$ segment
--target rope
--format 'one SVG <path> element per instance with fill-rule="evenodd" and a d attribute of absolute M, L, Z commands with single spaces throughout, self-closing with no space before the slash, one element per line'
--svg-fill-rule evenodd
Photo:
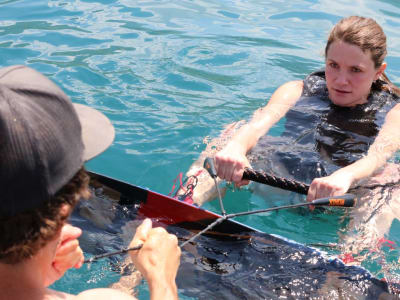
<path fill-rule="evenodd" d="M 308 193 L 309 185 L 296 181 L 278 177 L 268 174 L 262 171 L 256 171 L 249 168 L 245 168 L 243 175 L 243 179 L 249 180 L 265 184 L 283 189 L 305 195 Z"/>
<path fill-rule="evenodd" d="M 186 179 L 182 181 L 182 173 L 181 171 L 175 179 L 174 178 L 173 185 L 171 191 L 168 195 L 168 196 L 181 201 L 194 205 L 193 197 L 194 189 L 196 186 L 198 182 L 198 177 L 203 170 L 201 169 L 195 174 L 185 178 Z M 179 180 L 179 187 L 180 188 L 176 189 L 176 185 L 178 178 Z M 177 194 L 181 189 L 184 193 L 178 196 Z M 185 187 L 186 184 L 186 189 Z"/>

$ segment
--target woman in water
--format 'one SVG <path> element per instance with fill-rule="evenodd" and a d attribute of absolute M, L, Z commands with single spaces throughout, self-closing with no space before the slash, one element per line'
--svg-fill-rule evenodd
<path fill-rule="evenodd" d="M 368 202 L 374 186 L 384 187 L 387 182 L 382 176 L 398 178 L 397 168 L 387 167 L 387 162 L 400 147 L 400 90 L 385 76 L 386 37 L 382 29 L 373 19 L 355 16 L 351 16 L 340 20 L 331 31 L 325 49 L 325 68 L 308 75 L 304 81 L 294 81 L 283 84 L 273 94 L 266 106 L 256 111 L 250 121 L 243 125 L 230 125 L 216 144 L 225 145 L 218 150 L 212 150 L 212 146 L 207 148 L 200 160 L 209 155 L 209 151 L 215 151 L 215 164 L 219 178 L 240 186 L 250 183 L 242 178 L 244 168 L 252 165 L 254 169 L 263 169 L 276 175 L 311 183 L 307 198 L 308 202 L 318 198 L 344 194 L 352 187 L 361 185 L 370 187 L 360 192 L 362 196 L 360 206 L 376 206 Z M 216 194 L 211 192 L 213 184 L 210 180 L 204 185 L 200 178 L 194 194 L 194 202 L 200 205 Z M 286 117 L 284 133 L 279 137 L 267 136 L 269 129 L 283 117 Z M 196 174 L 196 162 L 186 175 Z M 394 217 L 391 213 L 390 222 L 380 234 L 387 232 Z M 369 218 L 366 222 L 373 222 L 374 218 Z"/>
<path fill-rule="evenodd" d="M 379 25 L 372 19 L 353 16 L 341 20 L 331 31 L 325 50 L 325 70 L 312 73 L 303 81 L 287 82 L 276 90 L 266 106 L 257 111 L 250 122 L 241 127 L 224 148 L 216 154 L 215 159 L 218 176 L 222 179 L 234 182 L 239 186 L 249 183 L 242 180 L 243 169 L 250 165 L 246 155 L 278 120 L 285 116 L 290 124 L 286 124 L 286 132 L 302 138 L 296 142 L 306 144 L 312 141 L 315 150 L 320 153 L 316 162 L 324 161 L 326 166 L 325 170 L 320 166 L 315 168 L 316 178 L 312 181 L 307 198 L 309 201 L 319 198 L 344 194 L 350 187 L 361 180 L 369 177 L 381 168 L 399 147 L 400 133 L 400 110 L 399 89 L 392 84 L 384 73 L 386 66 L 384 59 L 386 55 L 386 37 Z M 304 120 L 296 125 L 290 121 L 300 116 Z M 327 173 L 328 163 L 337 170 Z M 293 169 L 292 175 L 297 177 Z"/>

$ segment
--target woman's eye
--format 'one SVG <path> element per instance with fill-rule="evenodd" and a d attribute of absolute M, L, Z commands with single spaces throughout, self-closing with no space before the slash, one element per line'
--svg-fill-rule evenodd
<path fill-rule="evenodd" d="M 332 62 L 330 63 L 329 64 L 330 67 L 335 69 L 338 68 L 338 64 Z"/>
<path fill-rule="evenodd" d="M 356 67 L 352 67 L 351 71 L 352 69 L 352 72 L 354 72 L 356 73 L 361 72 L 361 71 L 362 70 Z"/>

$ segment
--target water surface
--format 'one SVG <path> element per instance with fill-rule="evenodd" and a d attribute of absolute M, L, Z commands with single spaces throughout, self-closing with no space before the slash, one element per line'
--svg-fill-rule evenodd
<path fill-rule="evenodd" d="M 286 81 L 299 79 L 323 65 L 323 48 L 330 28 L 342 17 L 352 14 L 374 17 L 382 26 L 388 37 L 387 73 L 392 81 L 400 86 L 400 6 L 396 0 L 335 1 L 323 0 L 265 1 L 252 0 L 224 1 L 165 1 L 89 0 L 73 1 L 9 0 L 0 2 L 0 65 L 25 64 L 46 74 L 64 89 L 73 101 L 87 104 L 104 112 L 112 121 L 116 129 L 116 138 L 111 148 L 87 165 L 89 169 L 165 194 L 169 193 L 174 179 L 180 172 L 185 172 L 205 147 L 204 137 L 215 138 L 226 124 L 242 119 L 249 119 L 253 111 L 264 104 L 275 89 Z M 239 220 L 264 232 L 275 233 L 305 244 L 316 243 L 326 244 L 338 242 L 338 232 L 346 227 L 340 222 L 343 212 L 312 214 L 305 210 L 291 210 L 276 213 L 243 217 Z M 293 195 L 272 188 L 263 196 L 255 195 L 250 187 L 239 191 L 229 190 L 224 200 L 227 211 L 234 212 L 293 202 Z M 85 274 L 83 284 L 74 286 L 71 280 L 83 275 L 78 271 L 66 278 L 57 288 L 77 292 L 87 287 L 102 286 L 109 281 L 108 264 L 99 265 L 95 277 Z M 379 261 L 370 260 L 365 266 L 379 277 L 387 276 Z M 400 228 L 399 222 L 395 221 L 387 238 L 398 244 Z M 399 251 L 386 248 L 388 261 L 396 261 Z M 205 205 L 214 212 L 219 210 L 217 202 Z M 282 130 L 282 124 L 272 129 L 272 134 L 278 135 Z M 323 248 L 334 255 L 335 250 Z M 397 272 L 394 265 L 389 272 Z"/>

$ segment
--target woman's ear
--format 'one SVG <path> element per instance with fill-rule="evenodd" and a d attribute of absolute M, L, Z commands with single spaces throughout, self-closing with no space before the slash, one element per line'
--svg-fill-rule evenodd
<path fill-rule="evenodd" d="M 380 78 L 380 77 L 384 72 L 386 68 L 387 65 L 386 62 L 383 62 L 381 66 L 378 69 L 375 75 L 374 81 L 375 81 Z"/>

